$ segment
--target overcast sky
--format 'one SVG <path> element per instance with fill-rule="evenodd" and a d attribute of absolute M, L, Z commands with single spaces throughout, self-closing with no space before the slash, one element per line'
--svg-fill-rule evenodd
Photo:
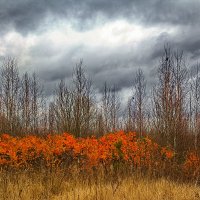
<path fill-rule="evenodd" d="M 138 67 L 143 69 L 150 85 L 154 80 L 153 71 L 158 64 L 163 48 L 164 44 L 169 43 L 173 48 L 183 50 L 187 56 L 188 61 L 192 60 L 194 63 L 200 60 L 200 0 L 56 0 L 0 0 L 0 60 L 7 56 L 12 56 L 17 58 L 22 71 L 35 71 L 45 83 L 46 91 L 49 95 L 53 86 L 61 79 L 69 79 L 76 64 L 82 58 L 88 74 L 92 79 L 95 87 L 101 91 L 104 81 L 117 85 L 122 95 L 126 96 L 130 91 L 131 86 L 134 73 Z"/>

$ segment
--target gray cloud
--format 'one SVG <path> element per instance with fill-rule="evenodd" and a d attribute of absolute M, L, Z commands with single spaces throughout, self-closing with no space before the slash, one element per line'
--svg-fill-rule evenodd
<path fill-rule="evenodd" d="M 101 0 L 84 0 L 86 1 L 78 0 L 74 1 L 70 0 L 61 0 L 57 1 L 53 0 L 19 0 L 15 1 L 9 0 L 0 0 L 0 21 L 1 31 L 5 32 L 13 28 L 22 33 L 27 33 L 38 29 L 39 28 L 43 29 L 48 23 L 52 23 L 56 19 L 61 19 L 73 24 L 75 28 L 82 30 L 90 28 L 94 25 L 109 20 L 121 18 L 132 21 L 147 24 L 145 25 L 161 24 L 186 25 L 199 25 L 200 11 L 200 2 L 197 0 L 175 0 L 162 1 L 160 0 L 117 0 L 113 1 Z"/>
<path fill-rule="evenodd" d="M 34 44 L 27 52 L 30 58 L 29 63 L 25 63 L 30 66 L 24 68 L 36 71 L 44 82 L 47 94 L 50 95 L 55 85 L 60 79 L 64 79 L 69 82 L 76 63 L 82 58 L 86 67 L 86 71 L 93 80 L 95 88 L 101 91 L 105 80 L 111 85 L 116 85 L 118 90 L 131 87 L 134 74 L 137 68 L 142 68 L 150 84 L 154 83 L 155 78 L 154 75 L 155 68 L 159 63 L 159 59 L 162 54 L 164 44 L 168 43 L 174 48 L 184 50 L 189 59 L 198 60 L 200 57 L 200 41 L 199 37 L 200 33 L 200 0 L 117 0 L 113 1 L 103 0 L 61 0 L 57 1 L 53 0 L 19 0 L 15 1 L 7 0 L 0 0 L 0 33 L 3 35 L 13 29 L 26 37 L 29 33 L 37 35 L 43 31 L 51 29 L 51 26 L 59 21 L 67 22 L 80 32 L 91 29 L 103 23 L 120 19 L 139 24 L 144 27 L 159 26 L 161 30 L 165 26 L 176 29 L 175 33 L 170 33 L 165 30 L 159 35 L 153 36 L 140 42 L 133 49 L 133 44 L 122 44 L 114 49 L 101 46 L 93 49 L 86 45 L 82 44 L 76 44 L 73 46 L 59 48 L 49 41 L 45 40 L 41 40 L 38 44 Z M 6 48 L 11 49 L 12 45 Z"/>
<path fill-rule="evenodd" d="M 44 41 L 32 47 L 29 52 L 31 59 L 32 57 L 31 63 L 32 69 L 36 70 L 42 80 L 44 80 L 45 87 L 48 95 L 51 95 L 52 89 L 59 80 L 63 79 L 70 83 L 73 71 L 74 68 L 81 58 L 83 58 L 83 63 L 86 72 L 93 82 L 94 87 L 100 92 L 102 92 L 104 82 L 106 82 L 111 86 L 115 85 L 118 91 L 128 88 L 132 87 L 133 83 L 133 79 L 135 72 L 138 68 L 142 68 L 147 78 L 149 83 L 154 82 L 155 78 L 150 76 L 150 72 L 157 66 L 157 62 L 160 55 L 157 51 L 162 52 L 163 43 L 155 37 L 150 40 L 145 40 L 136 45 L 133 49 L 133 44 L 123 44 L 115 48 L 111 48 L 99 46 L 94 49 L 89 47 L 85 45 L 80 45 L 68 48 L 66 47 L 60 51 L 50 43 Z M 160 48 L 160 43 L 162 43 Z"/>

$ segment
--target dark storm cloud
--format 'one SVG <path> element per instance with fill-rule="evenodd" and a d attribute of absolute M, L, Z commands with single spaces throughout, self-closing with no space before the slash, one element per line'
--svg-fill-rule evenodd
<path fill-rule="evenodd" d="M 117 0 L 113 1 L 103 0 L 61 0 L 57 1 L 53 0 L 19 0 L 15 1 L 7 0 L 0 0 L 0 21 L 1 31 L 5 32 L 12 28 L 13 28 L 22 33 L 27 33 L 36 30 L 39 28 L 43 28 L 54 20 L 59 19 L 72 23 L 79 30 L 90 28 L 96 23 L 100 23 L 104 21 L 121 18 L 136 22 L 143 23 L 147 25 L 158 24 L 158 23 L 163 24 L 164 23 L 178 25 L 192 25 L 199 24 L 200 12 L 200 1 L 196 0 L 192 0 L 188 1 L 184 0 L 170 0 L 166 1 L 156 0 Z"/>
<path fill-rule="evenodd" d="M 176 32 L 175 34 L 163 33 L 158 37 L 157 37 L 154 48 L 152 52 L 148 52 L 151 54 L 151 58 L 153 59 L 161 57 L 163 53 L 163 51 L 164 47 L 167 43 L 173 51 L 183 51 L 185 58 L 190 62 L 195 62 L 199 60 L 200 58 L 200 37 L 199 39 L 200 31 L 200 26 L 198 26 L 198 22 L 196 25 L 189 27 L 179 27 Z"/>
<path fill-rule="evenodd" d="M 124 19 L 130 22 L 137 23 L 144 27 L 158 26 L 161 30 L 163 27 L 176 28 L 175 32 L 171 33 L 164 31 L 159 35 L 149 37 L 145 40 L 139 42 L 135 48 L 131 48 L 133 44 L 122 44 L 114 49 L 99 47 L 92 49 L 86 45 L 78 44 L 68 47 L 58 47 L 43 39 L 37 44 L 35 44 L 29 49 L 30 63 L 31 68 L 39 74 L 40 78 L 44 81 L 47 94 L 51 95 L 52 90 L 57 82 L 61 79 L 70 80 L 74 67 L 82 57 L 86 67 L 86 71 L 93 81 L 95 88 L 101 91 L 105 80 L 111 85 L 116 85 L 118 90 L 131 87 L 134 75 L 138 67 L 142 68 L 150 84 L 154 83 L 155 77 L 155 69 L 159 64 L 159 58 L 162 56 L 164 44 L 169 43 L 175 49 L 180 49 L 185 51 L 189 58 L 197 60 L 200 58 L 200 41 L 199 37 L 200 33 L 200 0 L 109 0 L 33 0 L 18 0 L 14 1 L 8 0 L 0 0 L 0 33 L 6 33 L 13 29 L 22 34 L 26 34 L 30 33 L 39 35 L 38 31 L 43 31 L 51 29 L 51 25 L 61 20 L 70 24 L 78 31 L 82 31 L 90 29 L 103 23 L 120 19 Z"/>
<path fill-rule="evenodd" d="M 100 92 L 102 92 L 103 86 L 106 81 L 109 86 L 115 86 L 118 92 L 124 88 L 132 87 L 133 83 L 133 78 L 137 69 L 142 68 L 149 82 L 153 82 L 155 78 L 149 76 L 149 72 L 157 65 L 157 60 L 160 55 L 156 54 L 158 46 L 160 51 L 164 44 L 159 47 L 157 37 L 154 37 L 149 40 L 145 40 L 141 42 L 133 48 L 133 44 L 122 44 L 114 49 L 100 46 L 95 48 L 91 48 L 86 45 L 79 45 L 71 47 L 65 47 L 60 51 L 50 43 L 44 41 L 36 45 L 31 48 L 29 53 L 32 59 L 30 63 L 33 69 L 37 69 L 39 75 L 42 80 L 44 80 L 46 90 L 48 95 L 51 95 L 52 89 L 59 80 L 64 79 L 70 85 L 73 70 L 82 57 L 83 59 L 83 66 L 85 70 L 88 75 L 88 77 L 92 79 L 94 87 Z M 159 40 L 159 44 L 163 43 Z"/>

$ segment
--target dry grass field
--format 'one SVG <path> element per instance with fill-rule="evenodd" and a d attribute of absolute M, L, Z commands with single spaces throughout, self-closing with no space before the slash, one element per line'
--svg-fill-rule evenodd
<path fill-rule="evenodd" d="M 98 173 L 94 176 L 89 174 L 81 175 L 75 172 L 69 175 L 63 172 L 48 172 L 42 172 L 2 172 L 0 175 L 0 199 L 3 200 L 169 200 L 196 200 L 200 199 L 200 187 L 194 184 L 184 183 L 171 181 L 164 178 L 151 179 L 147 176 L 133 175 L 127 177 L 123 177 L 120 175 L 114 175 L 107 178 L 104 174 Z"/>

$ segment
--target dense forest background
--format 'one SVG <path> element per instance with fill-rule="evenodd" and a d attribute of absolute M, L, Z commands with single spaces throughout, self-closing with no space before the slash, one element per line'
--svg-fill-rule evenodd
<path fill-rule="evenodd" d="M 93 135 L 99 137 L 105 134 L 119 130 L 134 131 L 138 133 L 138 137 L 142 138 L 147 134 L 151 135 L 159 144 L 168 146 L 172 148 L 176 151 L 185 151 L 189 149 L 200 150 L 199 142 L 200 140 L 200 65 L 189 67 L 186 64 L 184 55 L 182 51 L 173 51 L 170 47 L 166 46 L 160 59 L 157 69 L 155 85 L 147 91 L 147 87 L 148 83 L 142 70 L 138 69 L 133 77 L 132 94 L 127 101 L 126 109 L 122 106 L 118 92 L 115 85 L 110 85 L 102 82 L 103 92 L 100 98 L 97 95 L 91 80 L 87 75 L 82 60 L 74 67 L 73 79 L 70 85 L 63 80 L 56 86 L 56 90 L 52 91 L 53 97 L 49 98 L 45 97 L 44 88 L 36 74 L 25 73 L 21 75 L 17 62 L 14 58 L 6 58 L 1 68 L 0 79 L 0 133 L 8 133 L 17 136 L 22 136 L 25 134 L 34 134 L 45 135 L 50 133 L 55 134 L 66 132 L 70 133 L 77 137 L 85 137 Z"/>

